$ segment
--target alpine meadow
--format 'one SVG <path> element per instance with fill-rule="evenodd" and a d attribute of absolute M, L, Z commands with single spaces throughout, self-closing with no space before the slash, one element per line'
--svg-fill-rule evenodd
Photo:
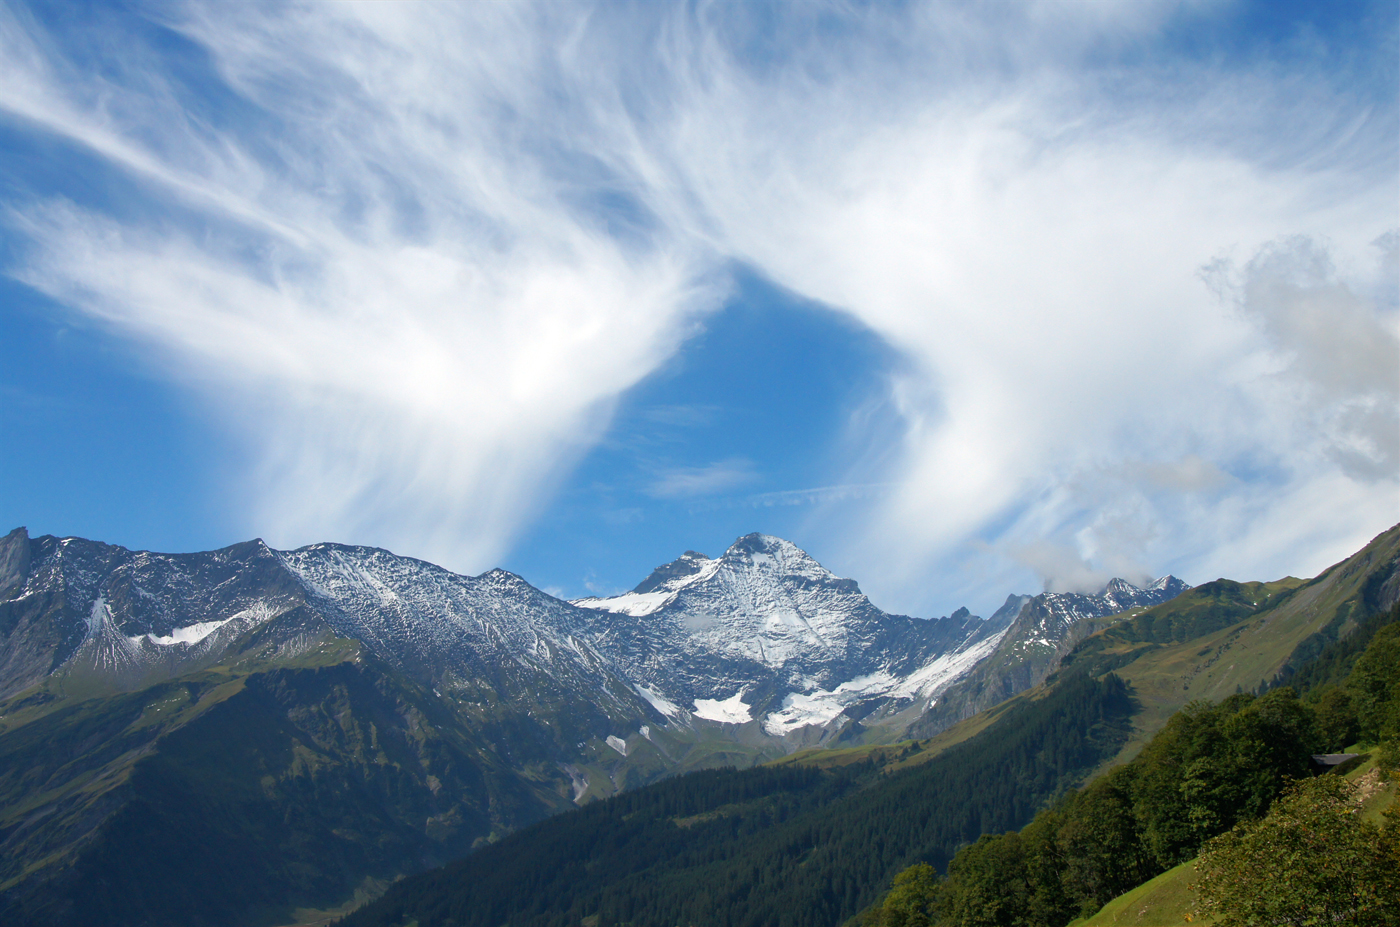
<path fill-rule="evenodd" d="M 72 4 L 0 0 L 0 923 L 8 927 L 1400 927 L 1400 7 L 1391 0 L 810 0 L 503 0 L 483 3 L 155 0 Z"/>

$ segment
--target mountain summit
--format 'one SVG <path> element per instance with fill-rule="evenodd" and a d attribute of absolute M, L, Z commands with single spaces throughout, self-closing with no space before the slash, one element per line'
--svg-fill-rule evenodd
<path fill-rule="evenodd" d="M 666 692 L 670 702 L 694 706 L 698 717 L 730 723 L 764 718 L 763 729 L 771 735 L 784 735 L 803 727 L 828 725 L 852 707 L 876 700 L 905 699 L 931 694 L 969 669 L 992 632 L 990 625 L 963 609 L 953 617 L 926 621 L 883 612 L 871 603 L 854 580 L 837 577 L 791 541 L 752 533 L 736 540 L 718 560 L 690 551 L 677 560 L 659 567 L 635 590 L 616 597 L 576 599 L 574 605 L 607 615 L 594 622 L 596 645 L 652 690 Z"/>

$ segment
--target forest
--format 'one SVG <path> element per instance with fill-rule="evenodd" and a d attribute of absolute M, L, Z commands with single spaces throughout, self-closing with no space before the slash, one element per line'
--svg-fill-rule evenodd
<path fill-rule="evenodd" d="M 517 924 L 554 925 L 598 924 L 827 925 L 840 923 L 878 900 L 892 874 L 920 860 L 945 866 L 961 846 L 988 832 L 1017 827 L 1117 750 L 1126 738 L 1131 695 L 1120 679 L 1076 675 L 1038 699 L 1012 705 L 996 728 L 947 750 L 923 765 L 888 774 L 877 760 L 835 770 L 781 767 L 704 771 L 666 781 L 539 823 L 442 869 L 403 881 L 378 901 L 345 919 L 345 927 L 400 924 L 415 919 L 422 927 Z"/>

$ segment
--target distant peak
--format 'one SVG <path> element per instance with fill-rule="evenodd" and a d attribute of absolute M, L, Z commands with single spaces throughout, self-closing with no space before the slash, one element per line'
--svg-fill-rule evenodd
<path fill-rule="evenodd" d="M 1136 592 L 1142 591 L 1139 587 L 1120 577 L 1113 577 L 1098 594 L 1099 597 L 1115 594 L 1130 594 Z"/>
<path fill-rule="evenodd" d="M 488 577 L 498 579 L 507 579 L 524 581 L 521 577 L 512 572 L 499 567 L 495 567 L 479 575 L 483 578 Z"/>
<path fill-rule="evenodd" d="M 770 554 L 780 552 L 795 552 L 805 555 L 804 551 L 785 539 L 759 533 L 752 533 L 736 539 L 725 554 L 736 553 L 742 554 L 765 553 Z"/>
<path fill-rule="evenodd" d="M 649 593 L 673 584 L 677 581 L 693 576 L 701 570 L 705 564 L 710 562 L 710 558 L 699 552 L 687 550 L 677 560 L 656 567 L 649 576 L 632 590 L 636 593 Z"/>

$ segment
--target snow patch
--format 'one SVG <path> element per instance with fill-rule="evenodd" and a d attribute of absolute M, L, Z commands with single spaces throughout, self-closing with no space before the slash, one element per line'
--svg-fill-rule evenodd
<path fill-rule="evenodd" d="M 276 616 L 273 610 L 266 602 L 260 602 L 225 619 L 212 621 L 201 622 L 175 629 L 168 635 L 163 636 L 149 633 L 127 638 L 134 644 L 138 644 L 144 639 L 157 646 L 170 646 L 178 644 L 190 645 L 197 644 L 221 628 L 233 622 L 238 622 L 247 628 L 252 628 Z"/>
<path fill-rule="evenodd" d="M 804 726 L 826 724 L 838 717 L 847 706 L 863 698 L 886 695 L 899 681 L 886 672 L 881 671 L 844 682 L 832 690 L 817 689 L 809 693 L 791 693 L 785 697 L 779 709 L 769 714 L 764 721 L 764 731 L 774 735 L 783 735 Z"/>
<path fill-rule="evenodd" d="M 784 735 L 804 726 L 825 725 L 836 719 L 846 707 L 863 699 L 878 697 L 909 698 L 935 695 L 945 689 L 993 652 L 1007 631 L 1003 631 L 962 650 L 953 651 L 939 657 L 902 679 L 882 671 L 851 679 L 831 690 L 817 689 L 806 693 L 794 692 L 785 697 L 779 709 L 769 714 L 764 721 L 764 731 L 774 735 Z"/>
<path fill-rule="evenodd" d="M 615 735 L 609 735 L 606 739 L 606 744 L 625 758 L 627 755 L 627 745 L 625 741 Z"/>
<path fill-rule="evenodd" d="M 643 725 L 639 727 L 639 733 L 645 738 L 650 741 L 652 739 L 650 729 L 648 725 Z"/>
<path fill-rule="evenodd" d="M 953 651 L 943 655 L 916 671 L 891 690 L 890 695 L 902 698 L 925 697 L 936 694 L 973 669 L 975 665 L 990 656 L 1009 631 L 1009 627 L 963 650 Z"/>
<path fill-rule="evenodd" d="M 653 706 L 658 712 L 667 717 L 676 717 L 682 713 L 682 708 L 653 690 L 643 685 L 638 684 L 633 686 L 636 692 Z"/>
<path fill-rule="evenodd" d="M 86 621 L 87 629 L 85 640 L 89 640 L 99 635 L 110 620 L 111 616 L 105 597 L 99 595 L 94 602 Z M 67 538 L 63 543 L 67 544 Z"/>
<path fill-rule="evenodd" d="M 705 719 L 722 723 L 741 724 L 752 720 L 751 709 L 741 700 L 746 690 L 741 690 L 726 700 L 704 699 L 695 700 L 695 716 Z"/>
<path fill-rule="evenodd" d="M 566 773 L 570 776 L 573 794 L 572 801 L 576 804 L 580 804 L 589 787 L 589 780 L 582 772 L 572 765 L 562 767 Z"/>
<path fill-rule="evenodd" d="M 192 644 L 197 643 L 228 623 L 231 619 L 203 622 L 172 630 L 171 634 L 167 636 L 160 636 L 153 634 L 140 635 L 130 638 L 133 642 L 137 642 L 143 637 L 155 645 L 168 646 L 176 644 Z"/>
<path fill-rule="evenodd" d="M 671 590 L 657 590 L 646 593 L 628 592 L 616 597 L 604 598 L 593 597 L 573 600 L 571 604 L 581 607 L 640 617 L 650 614 L 665 605 L 676 594 Z"/>

